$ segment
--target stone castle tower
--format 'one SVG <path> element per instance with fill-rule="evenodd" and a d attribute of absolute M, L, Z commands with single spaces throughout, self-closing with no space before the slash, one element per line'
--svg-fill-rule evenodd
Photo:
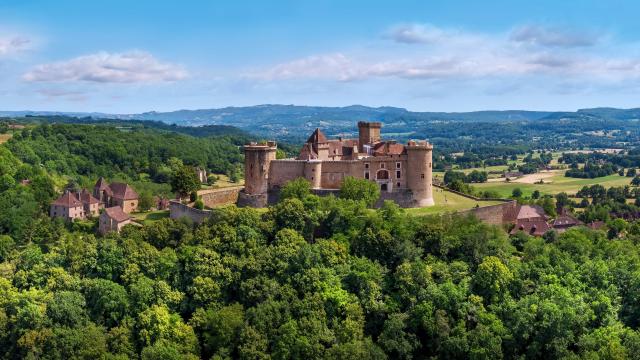
<path fill-rule="evenodd" d="M 265 144 L 252 143 L 244 146 L 245 162 L 245 193 L 249 195 L 261 195 L 267 193 L 269 184 L 269 170 L 271 161 L 276 159 L 277 146 L 275 142 L 270 141 Z"/>
<path fill-rule="evenodd" d="M 382 124 L 379 122 L 368 122 L 360 121 L 358 122 L 359 138 L 359 150 L 361 153 L 366 152 L 364 148 L 365 145 L 378 143 L 381 139 L 381 130 Z"/>
<path fill-rule="evenodd" d="M 407 156 L 407 187 L 412 191 L 414 199 L 420 207 L 435 205 L 434 204 L 432 185 L 432 156 L 433 146 L 425 141 L 421 142 L 409 141 L 406 146 Z"/>

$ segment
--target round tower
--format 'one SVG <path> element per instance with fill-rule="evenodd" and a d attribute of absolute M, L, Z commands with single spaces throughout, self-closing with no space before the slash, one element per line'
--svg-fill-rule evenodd
<path fill-rule="evenodd" d="M 434 205 L 432 189 L 432 154 L 433 146 L 426 141 L 420 142 L 410 141 L 406 147 L 407 153 L 407 188 L 412 191 L 413 199 L 417 202 L 418 206 L 430 206 Z"/>
<path fill-rule="evenodd" d="M 270 141 L 265 144 L 252 143 L 244 146 L 245 163 L 245 187 L 244 192 L 251 195 L 260 194 L 267 194 L 269 183 L 269 174 L 270 162 L 276 159 L 276 154 L 277 146 L 275 142 Z"/>
<path fill-rule="evenodd" d="M 310 182 L 313 189 L 317 189 L 321 188 L 322 161 L 318 160 L 310 160 L 305 163 L 304 170 L 304 175 L 306 179 Z"/>

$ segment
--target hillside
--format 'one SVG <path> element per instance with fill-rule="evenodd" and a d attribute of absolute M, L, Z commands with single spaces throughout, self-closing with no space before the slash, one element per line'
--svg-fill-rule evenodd
<path fill-rule="evenodd" d="M 23 111 L 19 112 L 0 112 L 0 116 L 31 116 L 44 115 L 49 117 L 63 115 L 80 118 L 88 122 L 109 120 L 114 121 L 134 120 L 154 121 L 156 127 L 162 127 L 161 123 L 174 124 L 177 131 L 189 132 L 193 135 L 200 131 L 206 131 L 208 126 L 232 126 L 263 137 L 298 142 L 302 140 L 316 127 L 322 127 L 330 136 L 344 135 L 349 136 L 354 134 L 356 122 L 362 120 L 384 122 L 385 132 L 399 140 L 415 137 L 425 137 L 432 138 L 431 130 L 453 123 L 463 123 L 465 128 L 477 124 L 485 124 L 492 129 L 496 129 L 494 123 L 499 122 L 503 126 L 510 126 L 524 129 L 528 126 L 553 124 L 559 120 L 598 124 L 611 121 L 628 123 L 640 119 L 640 109 L 626 109 L 604 108 L 582 109 L 572 112 L 524 111 L 516 110 L 500 111 L 450 112 L 416 112 L 394 107 L 370 107 L 357 105 L 342 107 L 298 106 L 290 105 L 258 105 L 246 107 L 228 107 L 216 109 L 182 110 L 167 112 L 148 112 L 137 114 L 67 113 Z M 541 134 L 527 134 L 535 137 Z M 191 126 L 197 130 L 188 130 Z"/>

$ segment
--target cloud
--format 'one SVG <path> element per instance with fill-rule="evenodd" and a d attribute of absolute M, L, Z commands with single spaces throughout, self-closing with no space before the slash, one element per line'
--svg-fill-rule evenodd
<path fill-rule="evenodd" d="M 29 38 L 21 36 L 9 36 L 5 37 L 0 37 L 0 57 L 5 56 L 12 55 L 24 51 L 28 49 L 31 42 Z"/>
<path fill-rule="evenodd" d="M 439 42 L 449 37 L 455 36 L 455 33 L 427 24 L 402 24 L 404 25 L 399 25 L 392 28 L 388 31 L 388 37 L 395 41 L 395 42 L 409 44 L 430 44 Z"/>
<path fill-rule="evenodd" d="M 180 66 L 174 64 L 161 62 L 149 53 L 141 51 L 132 51 L 124 53 L 113 53 L 101 52 L 94 54 L 77 57 L 67 61 L 38 65 L 23 75 L 24 80 L 32 82 L 61 82 L 78 81 L 104 83 L 139 83 L 170 82 L 185 79 L 188 75 L 187 71 Z"/>
<path fill-rule="evenodd" d="M 510 40 L 514 42 L 547 47 L 571 48 L 580 47 L 587 47 L 596 45 L 599 39 L 598 35 L 584 31 L 579 31 L 557 27 L 546 27 L 538 25 L 525 25 L 512 30 L 510 34 Z"/>

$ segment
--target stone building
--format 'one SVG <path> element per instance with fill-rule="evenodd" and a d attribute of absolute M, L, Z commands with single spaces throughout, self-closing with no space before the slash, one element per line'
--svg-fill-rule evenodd
<path fill-rule="evenodd" d="M 125 183 L 114 182 L 109 185 L 104 178 L 100 177 L 96 183 L 93 190 L 93 195 L 100 202 L 100 206 L 105 208 L 117 206 L 121 207 L 125 213 L 131 213 L 138 209 L 138 195 L 132 187 Z"/>
<path fill-rule="evenodd" d="M 131 223 L 132 221 L 131 217 L 126 213 L 123 210 L 120 206 L 112 206 L 114 207 L 105 208 L 103 212 L 99 218 L 99 226 L 98 230 L 100 234 L 106 234 L 110 232 L 118 232 L 126 225 Z"/>
<path fill-rule="evenodd" d="M 317 191 L 339 189 L 346 176 L 364 179 L 377 183 L 381 191 L 381 198 L 392 200 L 405 207 L 413 207 L 430 206 L 434 204 L 432 192 L 432 145 L 425 141 L 410 141 L 404 145 L 392 140 L 381 140 L 381 122 L 358 122 L 358 139 L 328 139 L 320 129 L 316 129 L 302 147 L 296 159 L 276 159 L 277 146 L 275 142 L 260 144 L 252 143 L 244 147 L 245 159 L 245 189 L 240 195 L 242 203 L 258 206 L 267 205 L 270 193 L 276 193 L 287 182 L 300 177 L 307 179 Z"/>
<path fill-rule="evenodd" d="M 50 217 L 61 217 L 68 221 L 72 221 L 78 219 L 84 219 L 99 215 L 99 203 L 85 188 L 82 191 L 77 193 L 67 190 L 56 200 L 50 205 Z"/>

